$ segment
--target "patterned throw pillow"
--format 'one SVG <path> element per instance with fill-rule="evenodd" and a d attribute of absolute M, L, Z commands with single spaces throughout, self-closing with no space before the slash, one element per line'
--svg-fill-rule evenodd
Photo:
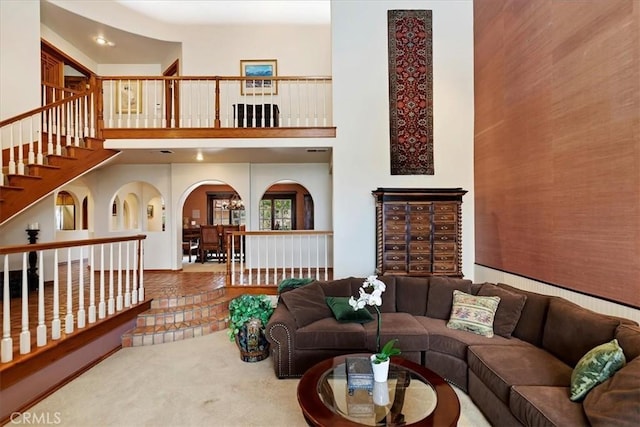
<path fill-rule="evenodd" d="M 500 297 L 494 296 L 475 296 L 454 289 L 451 314 L 448 322 L 446 326 L 450 328 L 467 331 L 488 337 L 494 337 L 493 327 L 494 317 L 500 301 Z"/>
<path fill-rule="evenodd" d="M 603 382 L 609 378 L 618 370 L 624 366 L 626 362 L 623 351 L 619 345 L 617 339 L 613 339 L 612 341 L 598 346 L 589 351 L 579 360 L 574 369 L 571 376 L 570 399 L 573 401 L 582 401 L 589 391 L 597 385 Z"/>

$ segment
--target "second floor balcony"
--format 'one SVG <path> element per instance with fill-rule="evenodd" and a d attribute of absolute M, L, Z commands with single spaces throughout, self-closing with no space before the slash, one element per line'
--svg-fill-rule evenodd
<path fill-rule="evenodd" d="M 332 114 L 332 83 L 330 77 L 275 77 L 258 79 L 245 77 L 128 77 L 104 77 L 97 80 L 96 93 L 98 137 L 105 139 L 140 138 L 213 138 L 290 137 L 335 137 Z"/>

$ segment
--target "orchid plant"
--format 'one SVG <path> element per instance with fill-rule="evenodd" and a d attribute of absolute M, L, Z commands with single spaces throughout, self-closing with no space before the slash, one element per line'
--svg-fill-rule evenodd
<path fill-rule="evenodd" d="M 367 277 L 363 284 L 359 290 L 359 297 L 357 300 L 352 296 L 349 300 L 349 304 L 355 311 L 363 308 L 367 305 L 374 307 L 377 313 L 377 325 L 376 348 L 376 353 L 380 354 L 380 339 L 381 317 L 379 306 L 382 306 L 382 294 L 386 289 L 385 283 L 378 279 L 376 275 L 372 275 Z"/>

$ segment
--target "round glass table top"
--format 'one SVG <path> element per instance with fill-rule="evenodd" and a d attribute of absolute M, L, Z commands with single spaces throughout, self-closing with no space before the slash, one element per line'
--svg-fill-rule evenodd
<path fill-rule="evenodd" d="M 298 384 L 297 393 L 298 401 L 306 421 L 312 426 L 418 426 L 456 426 L 460 415 L 460 403 L 452 387 L 441 377 L 423 366 L 400 357 L 392 357 L 387 382 L 373 382 L 370 377 L 355 376 L 348 382 L 345 364 L 347 358 L 370 357 L 370 354 L 351 354 L 334 357 L 321 361 L 306 371 Z"/>
<path fill-rule="evenodd" d="M 342 363 L 324 373 L 320 379 L 317 390 L 319 395 L 323 402 L 329 409 L 342 417 L 363 425 L 372 426 L 380 426 L 412 424 L 429 416 L 435 408 L 437 403 L 437 395 L 433 386 L 413 371 L 398 365 L 390 365 L 388 380 L 384 382 L 374 382 L 372 390 L 361 388 L 349 389 L 346 374 L 345 363 Z"/>

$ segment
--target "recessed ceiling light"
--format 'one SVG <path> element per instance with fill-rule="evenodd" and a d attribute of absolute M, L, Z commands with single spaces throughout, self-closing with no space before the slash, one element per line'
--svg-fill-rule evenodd
<path fill-rule="evenodd" d="M 196 160 L 199 161 L 203 161 L 203 156 L 202 152 L 198 152 L 196 156 Z"/>
<path fill-rule="evenodd" d="M 102 36 L 98 36 L 94 38 L 94 39 L 96 43 L 103 46 L 107 46 L 112 47 L 116 45 L 112 42 L 106 39 Z"/>

